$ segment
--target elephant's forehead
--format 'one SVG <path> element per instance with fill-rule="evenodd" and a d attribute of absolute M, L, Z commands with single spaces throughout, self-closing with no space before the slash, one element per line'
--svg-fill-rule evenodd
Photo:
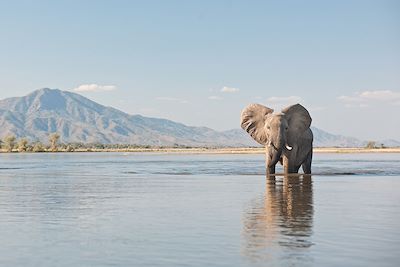
<path fill-rule="evenodd" d="M 276 113 L 272 114 L 272 116 L 270 116 L 271 121 L 280 121 L 284 119 L 284 114 L 280 113 L 274 114 Z"/>
<path fill-rule="evenodd" d="M 273 126 L 278 126 L 282 124 L 285 124 L 286 122 L 286 120 L 284 114 L 273 114 L 269 119 L 269 124 L 271 124 Z"/>

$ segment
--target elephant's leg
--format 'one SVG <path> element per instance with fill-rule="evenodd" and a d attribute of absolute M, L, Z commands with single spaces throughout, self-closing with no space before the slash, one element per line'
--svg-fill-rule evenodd
<path fill-rule="evenodd" d="M 291 160 L 286 156 L 283 156 L 283 165 L 284 173 L 286 174 L 291 173 L 293 172 L 293 168 Z"/>
<path fill-rule="evenodd" d="M 290 173 L 298 173 L 300 168 L 300 166 L 294 166 L 293 169 L 294 170 Z"/>
<path fill-rule="evenodd" d="M 292 164 L 288 164 L 287 168 L 285 168 L 285 173 L 289 174 L 298 173 L 298 171 L 300 167 L 301 166 L 295 166 Z"/>
<path fill-rule="evenodd" d="M 285 173 L 298 173 L 300 168 L 300 166 L 297 166 L 293 164 L 290 160 L 291 159 L 287 159 L 286 162 L 284 158 L 283 163 L 283 168 Z"/>
<path fill-rule="evenodd" d="M 274 164 L 270 166 L 272 159 L 272 154 L 270 150 L 268 148 L 266 151 L 266 171 L 267 175 L 274 174 L 275 174 L 275 164 Z"/>
<path fill-rule="evenodd" d="M 297 153 L 297 147 L 293 147 L 293 150 L 283 156 L 283 159 L 284 173 L 288 174 L 293 173 L 298 173 L 298 171 L 301 165 L 296 166 L 297 163 L 298 165 L 296 157 Z"/>
<path fill-rule="evenodd" d="M 312 149 L 308 154 L 306 160 L 303 162 L 302 167 L 304 173 L 307 174 L 311 174 L 311 170 L 312 156 Z"/>
<path fill-rule="evenodd" d="M 269 166 L 267 164 L 266 172 L 267 170 L 267 175 L 275 174 L 275 165 Z"/>

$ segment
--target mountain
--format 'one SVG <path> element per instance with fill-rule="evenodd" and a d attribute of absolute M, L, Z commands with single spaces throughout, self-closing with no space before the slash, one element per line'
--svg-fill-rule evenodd
<path fill-rule="evenodd" d="M 244 134 L 232 137 L 232 131 L 220 132 L 204 127 L 192 127 L 164 119 L 150 118 L 139 115 L 130 115 L 113 108 L 100 105 L 78 94 L 62 90 L 43 88 L 23 97 L 17 97 L 0 100 L 0 138 L 4 138 L 7 134 L 12 134 L 18 137 L 26 137 L 33 141 L 37 140 L 47 142 L 49 133 L 56 132 L 60 133 L 60 142 L 109 143 L 127 143 L 145 145 L 157 145 L 172 146 L 177 144 L 191 146 L 243 146 L 256 145 L 252 139 Z"/>
<path fill-rule="evenodd" d="M 383 139 L 385 140 L 381 140 L 375 143 L 379 146 L 382 145 L 383 145 L 387 147 L 400 147 L 400 141 L 391 139 Z"/>
<path fill-rule="evenodd" d="M 38 140 L 46 143 L 50 133 L 55 132 L 60 133 L 60 141 L 66 143 L 72 142 L 95 143 L 127 143 L 141 145 L 172 146 L 176 145 L 197 146 L 223 146 L 228 147 L 259 146 L 243 129 L 235 129 L 221 132 L 205 127 L 192 127 L 166 119 L 152 118 L 136 115 L 131 115 L 110 107 L 106 107 L 75 93 L 53 89 L 44 88 L 35 91 L 25 97 L 17 97 L 0 100 L 0 140 L 10 134 L 20 137 L 26 137 L 32 141 Z M 317 128 L 311 127 L 314 134 L 314 147 L 358 147 L 365 146 L 366 142 L 354 138 L 331 134 Z M 400 142 L 393 140 L 388 140 L 377 144 L 400 146 Z"/>
<path fill-rule="evenodd" d="M 352 137 L 347 137 L 345 136 L 332 134 L 322 130 L 315 127 L 311 127 L 312 133 L 313 131 L 314 139 L 313 146 L 316 147 L 364 147 L 366 143 L 356 138 Z"/>

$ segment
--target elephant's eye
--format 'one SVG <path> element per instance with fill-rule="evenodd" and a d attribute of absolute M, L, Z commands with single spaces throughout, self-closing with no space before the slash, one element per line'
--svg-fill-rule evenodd
<path fill-rule="evenodd" d="M 267 129 L 270 129 L 270 126 L 267 126 Z"/>
<path fill-rule="evenodd" d="M 285 130 L 288 130 L 288 127 L 285 127 Z"/>

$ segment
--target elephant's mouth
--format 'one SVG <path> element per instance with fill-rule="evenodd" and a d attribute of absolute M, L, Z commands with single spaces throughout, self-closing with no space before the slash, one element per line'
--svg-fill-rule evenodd
<path fill-rule="evenodd" d="M 269 146 L 273 147 L 276 151 L 280 150 L 271 142 L 270 141 Z M 285 146 L 286 150 L 290 151 L 294 148 L 290 146 L 289 146 L 287 143 Z"/>

